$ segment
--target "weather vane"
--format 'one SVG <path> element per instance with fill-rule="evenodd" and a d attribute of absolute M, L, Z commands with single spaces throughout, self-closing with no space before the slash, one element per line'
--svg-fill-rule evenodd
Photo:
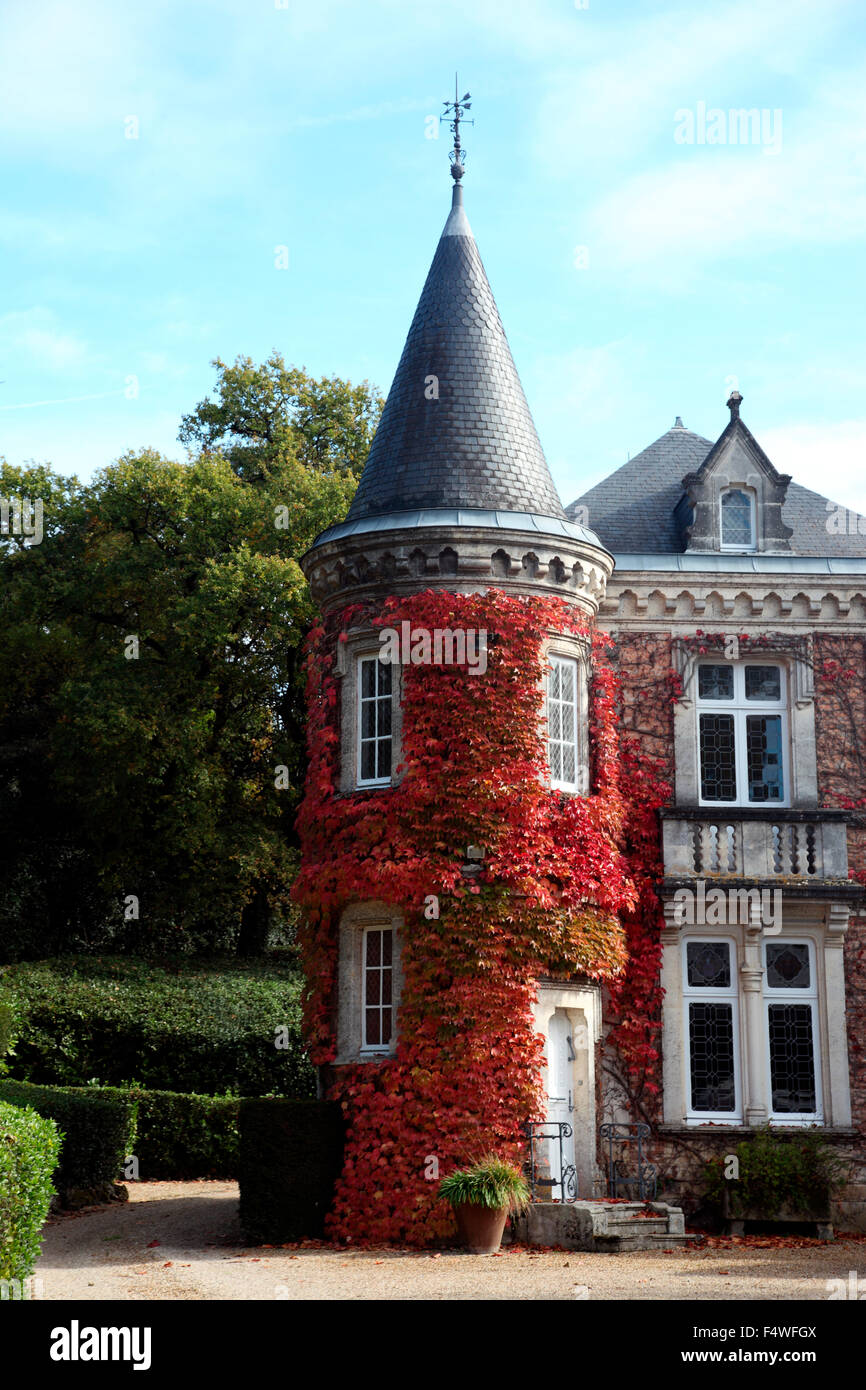
<path fill-rule="evenodd" d="M 454 102 L 444 102 L 444 111 L 440 118 L 440 122 L 447 120 L 454 138 L 454 146 L 450 154 L 451 162 L 451 173 L 455 183 L 459 183 L 464 173 L 465 161 L 465 153 L 460 142 L 460 129 L 461 123 L 464 119 L 464 112 L 471 109 L 470 95 L 468 91 L 462 98 L 458 98 L 458 90 L 457 76 L 455 72 L 455 97 Z M 466 124 L 474 125 L 474 120 L 467 120 Z"/>

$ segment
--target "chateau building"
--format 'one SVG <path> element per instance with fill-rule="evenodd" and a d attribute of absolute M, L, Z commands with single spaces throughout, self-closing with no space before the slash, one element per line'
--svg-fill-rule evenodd
<path fill-rule="evenodd" d="M 740 416 L 742 396 L 735 389 L 728 402 L 731 419 L 715 443 L 684 428 L 682 421 L 567 508 L 597 533 L 616 561 L 600 605 L 599 622 L 615 639 L 626 692 L 625 720 L 647 747 L 665 760 L 673 793 L 662 814 L 662 1092 L 654 1155 L 668 1187 L 688 1204 L 698 1184 L 702 1158 L 730 1146 L 759 1125 L 818 1127 L 851 1166 L 851 1180 L 838 1202 L 837 1217 L 846 1228 L 866 1228 L 866 1065 L 866 928 L 860 910 L 866 853 L 861 806 L 866 792 L 863 731 L 866 691 L 866 520 L 778 473 Z M 680 674 L 681 698 L 665 701 L 664 674 L 672 667 Z"/>
<path fill-rule="evenodd" d="M 863 890 L 851 873 L 866 871 L 866 843 L 856 802 L 866 801 L 866 524 L 777 471 L 741 418 L 739 391 L 729 397 L 730 420 L 715 443 L 676 423 L 667 433 L 565 509 L 556 492 L 464 208 L 458 142 L 452 203 L 347 520 L 320 535 L 302 563 L 324 621 L 346 611 L 359 614 L 342 633 L 336 658 L 338 795 L 378 797 L 399 785 L 403 711 L 400 668 L 381 662 L 379 634 L 368 618 L 388 601 L 428 591 L 557 598 L 608 633 L 623 692 L 623 725 L 664 768 L 671 794 L 660 815 L 659 911 L 661 1001 L 658 1092 L 636 1088 L 607 1047 L 607 987 L 589 976 L 538 975 L 534 1025 L 543 1038 L 547 1118 L 570 1131 L 562 1158 L 550 1158 L 554 1184 L 573 1168 L 581 1198 L 607 1192 L 598 1128 L 605 1122 L 648 1121 L 660 1193 L 688 1208 L 698 1204 L 703 1161 L 763 1125 L 819 1127 L 855 1166 L 836 1215 L 844 1226 L 866 1228 L 866 1056 L 866 928 L 859 912 Z M 398 902 L 373 897 L 340 907 L 334 976 L 321 1005 L 334 1037 L 323 1089 L 341 1068 L 386 1065 L 398 1050 L 407 922 Z M 545 636 L 547 746 L 550 790 L 577 798 L 590 791 L 592 659 L 587 641 L 562 627 Z"/>

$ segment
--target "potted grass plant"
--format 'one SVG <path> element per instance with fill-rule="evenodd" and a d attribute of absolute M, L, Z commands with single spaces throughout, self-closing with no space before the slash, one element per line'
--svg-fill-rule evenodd
<path fill-rule="evenodd" d="M 445 1177 L 440 1184 L 439 1195 L 453 1206 L 461 1243 L 466 1250 L 475 1254 L 492 1254 L 499 1250 L 507 1216 L 512 1213 L 524 1211 L 529 1202 L 529 1190 L 522 1172 L 516 1167 L 491 1154 L 482 1159 Z"/>

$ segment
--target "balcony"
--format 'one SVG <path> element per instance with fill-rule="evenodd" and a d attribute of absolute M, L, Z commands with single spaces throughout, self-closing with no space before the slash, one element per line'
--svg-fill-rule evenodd
<path fill-rule="evenodd" d="M 848 886 L 858 895 L 861 890 L 848 880 L 847 829 L 850 816 L 843 810 L 777 810 L 736 807 L 716 811 L 708 807 L 666 807 L 662 812 L 664 874 L 666 882 L 724 877 L 765 883 L 774 882 L 797 888 L 823 884 Z"/>

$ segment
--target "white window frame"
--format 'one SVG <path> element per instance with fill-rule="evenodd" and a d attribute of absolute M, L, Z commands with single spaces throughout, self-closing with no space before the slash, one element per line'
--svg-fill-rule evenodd
<path fill-rule="evenodd" d="M 743 807 L 765 810 L 769 816 L 775 810 L 790 807 L 793 775 L 793 764 L 790 741 L 790 717 L 788 703 L 789 680 L 786 664 L 778 659 L 745 658 L 735 662 L 709 655 L 698 662 L 694 678 L 697 745 L 697 782 L 698 804 L 721 812 L 727 808 Z M 748 799 L 748 769 L 746 720 L 749 715 L 775 715 L 781 718 L 781 742 L 783 798 L 779 800 L 753 801 Z M 732 714 L 734 721 L 735 768 L 737 795 L 733 801 L 704 799 L 702 794 L 701 715 L 712 714 Z M 780 672 L 780 699 L 776 701 L 747 700 L 745 692 L 745 670 L 749 666 L 772 667 Z M 731 701 L 700 697 L 700 668 L 704 666 L 722 666 L 732 669 L 734 677 L 734 693 Z"/>
<path fill-rule="evenodd" d="M 765 1065 L 769 1119 L 775 1124 L 789 1124 L 796 1126 L 823 1123 L 821 1035 L 817 966 L 817 955 L 814 941 L 808 937 L 785 934 L 766 939 L 762 945 L 764 1061 Z M 773 1109 L 773 1095 L 770 1050 L 769 1008 L 771 1004 L 809 1004 L 811 1011 L 812 1039 L 816 1108 L 814 1112 L 778 1112 Z M 810 988 L 802 989 L 769 986 L 767 952 L 770 945 L 806 945 L 809 957 Z"/>
<path fill-rule="evenodd" d="M 576 793 L 587 790 L 581 786 L 580 742 L 579 737 L 580 713 L 580 667 L 576 658 L 549 651 L 547 657 L 548 669 L 545 687 L 545 709 L 547 721 L 547 756 L 551 779 L 550 784 L 553 789 Z M 551 677 L 556 666 L 566 666 L 572 669 L 574 697 L 571 707 L 571 720 L 572 744 L 574 755 L 575 778 L 571 781 L 554 778 L 552 774 L 551 751 L 552 742 L 550 730 Z M 559 699 L 555 702 L 560 706 L 563 716 L 569 707 L 565 701 Z M 568 740 L 560 739 L 555 741 L 563 748 L 568 746 Z"/>
<path fill-rule="evenodd" d="M 757 500 L 753 489 L 741 484 L 733 484 L 724 488 L 719 495 L 719 538 L 721 551 L 739 553 L 757 551 Z M 733 493 L 739 493 L 747 497 L 750 505 L 750 539 L 748 544 L 724 542 L 724 499 Z"/>
<path fill-rule="evenodd" d="M 358 788 L 391 786 L 392 781 L 395 753 L 394 704 L 394 691 L 395 679 L 393 665 L 391 669 L 391 690 L 387 696 L 379 694 L 379 673 L 385 666 L 376 652 L 361 652 L 356 656 L 355 663 L 356 724 L 355 729 L 355 783 Z M 387 776 L 377 776 L 365 779 L 362 774 L 362 757 L 364 744 L 374 742 L 376 749 L 376 763 L 378 767 L 378 754 L 379 744 L 385 741 L 383 736 L 376 735 L 373 740 L 363 738 L 363 715 L 364 705 L 371 702 L 363 696 L 363 664 L 368 661 L 376 663 L 376 696 L 372 697 L 377 707 L 380 700 L 388 699 L 391 704 L 391 730 L 387 737 L 391 751 L 391 770 Z"/>
<path fill-rule="evenodd" d="M 740 1045 L 740 997 L 737 940 L 722 931 L 708 932 L 698 935 L 690 934 L 681 939 L 681 958 L 683 1009 L 683 1035 L 685 1043 L 685 1117 L 688 1122 L 740 1125 L 743 1121 L 742 1076 Z M 690 1004 L 696 1002 L 729 1004 L 731 1008 L 734 1068 L 734 1109 L 730 1111 L 697 1111 L 692 1105 Z M 724 988 L 706 988 L 688 985 L 687 948 L 689 943 L 707 944 L 713 942 L 723 942 L 729 945 L 731 985 Z"/>
<path fill-rule="evenodd" d="M 395 1026 L 395 965 L 396 935 L 393 927 L 385 924 L 372 924 L 361 929 L 361 1025 L 360 1052 L 368 1056 L 372 1054 L 387 1055 L 391 1052 Z M 377 1007 L 379 1011 L 381 1032 L 381 1016 L 386 1007 L 389 1011 L 391 1022 L 390 1032 L 387 1040 L 372 1044 L 366 1042 L 366 1031 L 367 1013 L 370 1007 Z M 391 1000 L 389 1004 L 367 1005 L 367 984 L 368 970 L 378 970 L 380 978 L 380 1002 L 381 1000 L 381 982 L 387 970 L 390 979 L 391 989 Z M 382 936 L 389 935 L 391 940 L 391 960 L 388 965 L 368 966 L 367 955 L 370 936 L 374 932 Z"/>

